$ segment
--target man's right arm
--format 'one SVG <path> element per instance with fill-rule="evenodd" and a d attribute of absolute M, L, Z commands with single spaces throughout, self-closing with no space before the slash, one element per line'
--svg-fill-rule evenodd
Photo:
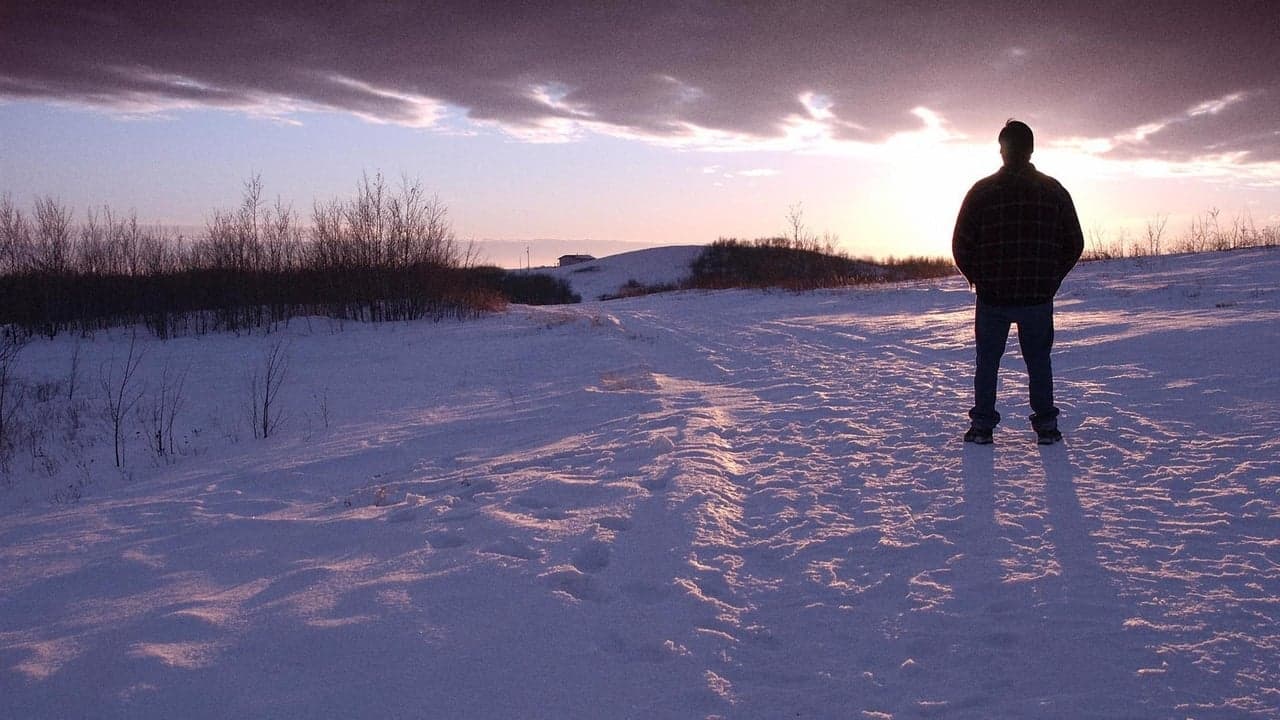
<path fill-rule="evenodd" d="M 1063 191 L 1064 203 L 1061 229 L 1062 235 L 1061 276 L 1065 277 L 1075 265 L 1083 253 L 1084 243 L 1083 233 L 1075 207 L 1070 195 L 1064 187 Z"/>

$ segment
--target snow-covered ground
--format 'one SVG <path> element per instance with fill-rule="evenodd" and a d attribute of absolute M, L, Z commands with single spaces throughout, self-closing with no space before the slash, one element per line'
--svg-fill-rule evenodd
<path fill-rule="evenodd" d="M 140 373 L 152 398 L 164 368 L 188 370 L 173 462 L 155 460 L 129 418 L 126 470 L 116 471 L 96 380 L 129 346 L 124 331 L 81 340 L 79 395 L 65 399 L 74 338 L 33 341 L 16 368 L 30 390 L 18 415 L 25 423 L 0 491 L 0 718 L 919 718 L 1277 718 L 1280 701 L 1280 251 L 1257 251 L 1081 265 L 1060 294 L 1055 360 L 1065 445 L 1037 448 L 1025 420 L 1025 376 L 1013 341 L 1000 390 L 1006 419 L 992 448 L 961 444 L 969 398 L 971 296 L 960 279 L 818 292 L 686 292 L 546 309 L 519 307 L 481 321 L 341 326 L 316 318 L 265 337 L 212 336 L 147 342 Z M 282 339 L 290 366 L 280 398 L 287 417 L 277 437 L 256 441 L 246 420 L 247 374 Z"/>

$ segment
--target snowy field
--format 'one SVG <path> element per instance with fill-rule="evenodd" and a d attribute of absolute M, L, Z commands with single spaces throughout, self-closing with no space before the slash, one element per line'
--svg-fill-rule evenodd
<path fill-rule="evenodd" d="M 97 376 L 126 355 L 126 331 L 81 340 L 79 395 L 65 399 L 75 339 L 37 340 L 23 350 L 16 371 L 29 391 L 17 416 L 24 425 L 0 488 L 0 718 L 1278 718 L 1280 706 L 1280 252 L 1261 250 L 1080 265 L 1060 294 L 1055 368 L 1066 444 L 1040 449 L 1025 419 L 1025 376 L 1013 341 L 1000 388 L 1005 421 L 992 448 L 963 445 L 970 384 L 972 297 L 960 279 L 799 294 L 755 291 L 687 292 L 547 309 L 519 307 L 481 321 L 344 326 L 314 318 L 265 337 L 213 336 L 146 342 L 140 377 L 152 398 L 165 368 L 188 371 L 171 459 L 150 452 L 135 417 L 126 419 L 126 469 L 116 471 Z M 247 419 L 248 374 L 280 340 L 290 364 L 279 402 L 286 416 L 276 437 L 255 440 Z"/>

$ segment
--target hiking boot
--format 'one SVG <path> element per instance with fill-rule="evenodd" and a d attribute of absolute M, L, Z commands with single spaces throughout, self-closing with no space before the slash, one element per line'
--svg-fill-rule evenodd
<path fill-rule="evenodd" d="M 1040 445 L 1051 445 L 1063 441 L 1063 435 L 1057 428 L 1049 429 L 1037 430 L 1037 443 Z"/>
<path fill-rule="evenodd" d="M 983 430 L 971 426 L 964 435 L 964 442 L 969 443 L 973 443 L 979 445 L 985 445 L 994 443 L 991 429 Z"/>

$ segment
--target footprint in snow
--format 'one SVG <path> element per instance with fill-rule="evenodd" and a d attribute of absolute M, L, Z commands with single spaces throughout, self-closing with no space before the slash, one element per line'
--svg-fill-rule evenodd
<path fill-rule="evenodd" d="M 444 521 L 461 521 L 470 519 L 480 514 L 480 507 L 469 500 L 453 496 L 446 496 L 432 506 L 430 511 L 436 519 Z"/>
<path fill-rule="evenodd" d="M 629 530 L 632 526 L 631 520 L 625 517 L 617 516 L 607 516 L 596 519 L 595 523 L 602 528 L 614 531 L 624 531 Z"/>
<path fill-rule="evenodd" d="M 602 603 L 609 602 L 612 598 L 608 591 L 601 587 L 595 578 L 574 568 L 563 566 L 541 576 L 550 586 L 552 590 L 564 593 L 577 600 Z"/>
<path fill-rule="evenodd" d="M 622 657 L 625 661 L 649 663 L 663 663 L 678 655 L 685 654 L 689 651 L 671 641 L 660 642 L 656 640 L 629 638 L 617 633 L 611 633 L 600 645 L 601 649 Z"/>
<path fill-rule="evenodd" d="M 657 475 L 640 481 L 641 486 L 647 490 L 654 492 L 665 490 L 673 477 L 677 471 L 673 465 Z"/>
<path fill-rule="evenodd" d="M 586 573 L 592 573 L 601 571 L 608 565 L 611 554 L 611 546 L 607 543 L 599 541 L 592 541 L 574 551 L 572 558 L 572 565 L 579 570 Z"/>
<path fill-rule="evenodd" d="M 555 508 L 556 504 L 551 501 L 538 496 L 530 494 L 531 495 L 523 495 L 515 498 L 514 503 L 527 509 L 534 510 L 543 510 Z"/>
<path fill-rule="evenodd" d="M 426 541 L 433 549 L 451 549 L 460 547 L 466 543 L 465 539 L 460 533 L 445 531 L 439 532 L 431 532 L 426 535 Z"/>
<path fill-rule="evenodd" d="M 514 499 L 514 503 L 530 511 L 529 514 L 538 519 L 545 520 L 561 520 L 567 518 L 569 514 L 559 508 L 555 502 L 532 495 L 526 495 Z"/>
<path fill-rule="evenodd" d="M 1004 648 L 1008 648 L 1018 644 L 1020 638 L 1017 633 L 1009 632 L 993 632 L 981 636 L 980 638 L 983 643 L 993 647 Z"/>
<path fill-rule="evenodd" d="M 621 591 L 634 600 L 642 604 L 651 605 L 660 603 L 672 596 L 674 592 L 673 586 L 669 584 L 662 584 L 644 581 L 634 581 L 626 583 L 621 586 Z"/>
<path fill-rule="evenodd" d="M 541 552 L 514 538 L 506 537 L 483 547 L 482 552 L 527 560 L 537 559 L 541 556 Z"/>

